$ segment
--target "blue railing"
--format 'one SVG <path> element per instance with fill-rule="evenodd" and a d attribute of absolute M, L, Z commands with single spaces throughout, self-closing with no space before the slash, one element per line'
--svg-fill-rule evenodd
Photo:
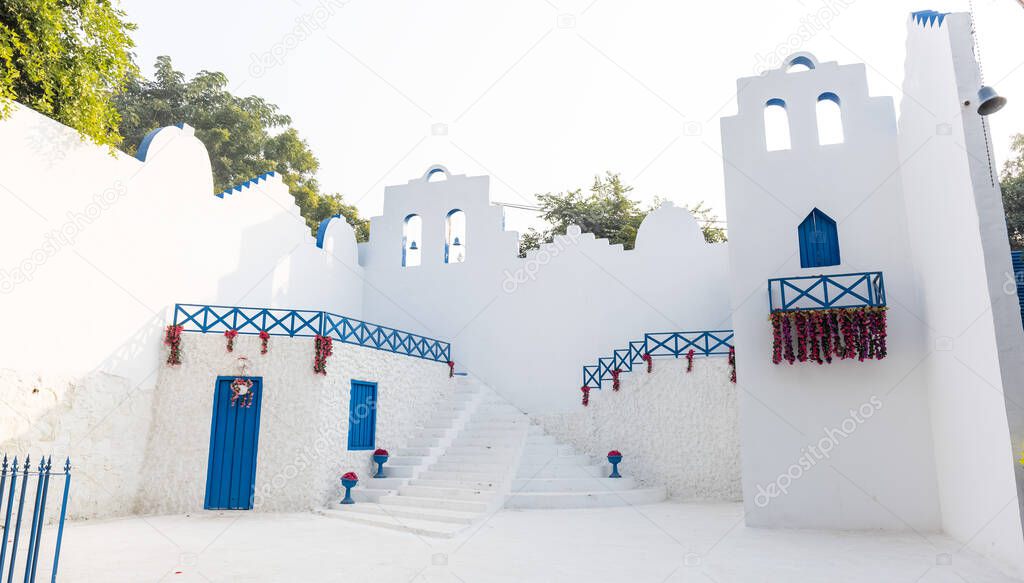
<path fill-rule="evenodd" d="M 647 333 L 642 341 L 631 341 L 628 348 L 613 350 L 612 356 L 599 358 L 596 365 L 583 366 L 583 385 L 601 390 L 603 381 L 612 379 L 612 371 L 619 369 L 623 371 L 632 371 L 633 366 L 643 361 L 643 355 L 649 354 L 653 357 L 670 357 L 678 358 L 693 350 L 695 356 L 727 355 L 732 347 L 733 330 Z"/>
<path fill-rule="evenodd" d="M 3 537 L 0 541 L 0 581 L 6 571 L 8 583 L 14 580 L 20 558 L 23 569 L 17 580 L 27 583 L 36 581 L 37 573 L 44 573 L 39 568 L 43 527 L 45 523 L 47 503 L 51 479 L 55 479 L 54 489 L 58 486 L 55 480 L 64 477 L 59 515 L 57 520 L 58 528 L 55 540 L 50 579 L 56 581 L 71 478 L 70 461 L 66 460 L 63 471 L 52 471 L 52 458 L 43 458 L 35 467 L 27 456 L 19 467 L 18 457 L 10 463 L 6 454 L 0 467 L 0 515 L 3 519 Z M 31 506 L 31 520 L 25 513 L 27 492 Z M 28 524 L 27 541 L 22 538 L 22 522 Z"/>
<path fill-rule="evenodd" d="M 845 274 L 805 276 L 785 278 L 774 278 L 768 280 L 770 310 L 814 310 L 836 308 L 869 307 L 881 307 L 886 305 L 884 282 L 882 272 L 864 272 Z"/>
<path fill-rule="evenodd" d="M 439 340 L 322 311 L 278 309 L 189 304 L 175 304 L 173 324 L 182 326 L 186 332 L 219 333 L 233 329 L 244 335 L 257 335 L 263 330 L 274 336 L 309 337 L 320 335 L 342 342 L 440 362 L 451 361 L 451 344 Z"/>

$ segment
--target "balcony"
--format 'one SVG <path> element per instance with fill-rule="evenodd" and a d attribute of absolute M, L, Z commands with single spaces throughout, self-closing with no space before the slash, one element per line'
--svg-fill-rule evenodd
<path fill-rule="evenodd" d="M 883 276 L 882 272 L 864 272 L 858 273 L 827 275 L 804 276 L 785 278 L 773 278 L 768 281 L 770 310 L 775 311 L 819 310 L 841 308 L 884 307 L 886 302 Z"/>

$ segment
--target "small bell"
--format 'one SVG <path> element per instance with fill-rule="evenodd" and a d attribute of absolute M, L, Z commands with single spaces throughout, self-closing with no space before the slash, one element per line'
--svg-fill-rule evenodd
<path fill-rule="evenodd" d="M 459 237 L 455 237 L 454 242 L 451 244 L 456 247 L 457 247 L 462 245 L 460 241 Z"/>
<path fill-rule="evenodd" d="M 417 241 L 412 241 L 411 245 L 410 245 L 409 249 L 414 251 L 417 250 L 418 250 L 418 246 L 416 242 Z"/>
<path fill-rule="evenodd" d="M 1003 108 L 1007 102 L 1006 98 L 998 95 L 994 88 L 986 85 L 981 87 L 978 92 L 978 100 L 979 104 L 977 111 L 979 115 L 986 116 L 996 112 Z"/>

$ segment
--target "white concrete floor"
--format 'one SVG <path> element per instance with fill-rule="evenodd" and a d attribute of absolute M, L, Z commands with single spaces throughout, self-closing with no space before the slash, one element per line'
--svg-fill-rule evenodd
<path fill-rule="evenodd" d="M 451 540 L 438 540 L 307 514 L 210 513 L 69 523 L 62 552 L 60 581 L 91 582 L 204 581 L 259 582 L 297 581 L 448 582 L 684 582 L 833 582 L 980 583 L 1016 581 L 946 536 L 923 536 L 913 533 L 845 533 L 751 529 L 743 526 L 741 505 L 664 503 L 646 506 L 577 510 L 500 511 L 475 531 Z"/>

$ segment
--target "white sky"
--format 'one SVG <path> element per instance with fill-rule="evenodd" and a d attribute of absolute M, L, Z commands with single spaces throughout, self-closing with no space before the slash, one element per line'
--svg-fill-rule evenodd
<path fill-rule="evenodd" d="M 871 94 L 901 96 L 907 15 L 914 10 L 967 11 L 967 0 L 928 0 L 927 4 L 897 0 L 799 0 L 714 2 L 582 0 L 431 0 L 333 0 L 175 1 L 122 0 L 122 6 L 140 29 L 135 33 L 138 60 L 148 75 L 156 56 L 166 54 L 189 76 L 202 69 L 226 72 L 235 93 L 258 95 L 282 107 L 321 161 L 320 179 L 325 191 L 338 191 L 370 217 L 381 212 L 384 186 L 420 177 L 431 163 L 444 163 L 454 174 L 491 174 L 492 201 L 534 203 L 533 194 L 588 186 L 594 173 L 620 171 L 637 198 L 647 201 L 659 195 L 688 206 L 704 199 L 724 218 L 723 176 L 718 118 L 735 113 L 735 79 L 762 71 L 766 62 L 799 50 L 811 51 L 822 61 L 866 62 Z M 990 118 L 997 160 L 1006 159 L 1010 135 L 1024 130 L 1024 9 L 1014 0 L 976 0 L 975 7 L 986 80 L 1011 101 L 1005 109 Z M 508 210 L 507 227 L 516 230 L 533 223 L 532 212 Z M 811 38 L 791 46 L 787 39 L 802 32 Z M 819 13 L 832 19 L 823 26 L 808 18 Z M 447 135 L 434 135 L 435 124 L 447 124 Z"/>

